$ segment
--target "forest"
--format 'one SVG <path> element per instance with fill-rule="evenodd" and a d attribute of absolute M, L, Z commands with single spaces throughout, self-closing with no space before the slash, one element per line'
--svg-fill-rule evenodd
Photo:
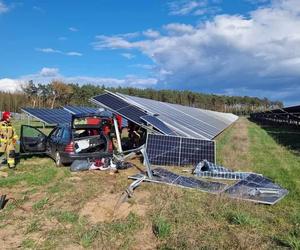
<path fill-rule="evenodd" d="M 90 84 L 78 85 L 80 84 L 67 83 L 56 80 L 48 84 L 35 83 L 31 81 L 21 87 L 21 90 L 13 93 L 9 93 L 0 91 L 0 111 L 7 110 L 13 112 L 20 112 L 20 108 L 24 107 L 47 108 L 55 108 L 66 105 L 87 106 L 93 106 L 89 100 L 92 97 L 100 94 L 107 90 L 115 92 L 167 102 L 222 112 L 230 112 L 239 115 L 246 115 L 258 111 L 283 107 L 283 103 L 279 101 L 272 101 L 267 98 L 263 98 L 244 96 L 229 96 L 203 93 L 188 91 L 171 90 L 143 89 L 128 87 L 109 87 Z"/>

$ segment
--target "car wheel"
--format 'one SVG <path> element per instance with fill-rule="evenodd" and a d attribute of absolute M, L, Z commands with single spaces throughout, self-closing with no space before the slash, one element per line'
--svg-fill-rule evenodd
<path fill-rule="evenodd" d="M 62 165 L 60 153 L 57 151 L 56 150 L 55 157 L 55 163 L 57 167 L 61 167 Z"/>

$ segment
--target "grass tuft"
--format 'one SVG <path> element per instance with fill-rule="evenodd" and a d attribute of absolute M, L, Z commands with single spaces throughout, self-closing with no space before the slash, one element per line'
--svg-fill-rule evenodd
<path fill-rule="evenodd" d="M 99 234 L 100 232 L 100 228 L 96 226 L 93 226 L 93 227 L 87 230 L 82 233 L 80 243 L 82 246 L 86 248 L 90 247 L 95 240 Z"/>
<path fill-rule="evenodd" d="M 36 211 L 43 210 L 48 203 L 49 202 L 49 198 L 45 197 L 47 198 L 45 198 L 37 202 L 33 205 L 33 210 Z"/>
<path fill-rule="evenodd" d="M 225 216 L 228 222 L 231 224 L 246 226 L 257 226 L 259 225 L 259 221 L 255 218 L 254 218 L 245 212 L 237 211 L 229 211 Z"/>
<path fill-rule="evenodd" d="M 154 235 L 158 238 L 164 239 L 170 236 L 171 232 L 171 224 L 163 217 L 160 216 L 156 218 L 155 217 L 152 227 Z"/>

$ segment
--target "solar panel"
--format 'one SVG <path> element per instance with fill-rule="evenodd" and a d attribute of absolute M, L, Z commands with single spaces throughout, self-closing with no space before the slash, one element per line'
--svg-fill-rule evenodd
<path fill-rule="evenodd" d="M 118 114 L 135 123 L 139 125 L 143 125 L 142 120 L 139 118 L 148 114 L 137 107 L 130 104 L 120 98 L 113 95 L 109 93 L 106 93 L 92 98 L 92 101 L 112 111 L 113 112 Z"/>
<path fill-rule="evenodd" d="M 178 135 L 163 122 L 156 117 L 155 116 L 147 115 L 146 116 L 142 116 L 141 119 L 142 120 L 146 122 L 154 127 L 164 134 L 167 135 L 171 135 L 175 136 Z"/>
<path fill-rule="evenodd" d="M 167 103 L 138 97 L 130 96 L 118 93 L 113 95 L 115 95 L 132 104 L 137 106 L 146 111 L 150 114 L 159 114 L 159 119 L 167 124 L 173 128 L 179 135 L 187 137 L 205 139 L 212 139 L 215 137 L 235 121 L 236 121 L 238 117 L 232 114 L 223 113 L 219 112 L 211 111 L 175 104 Z"/>
<path fill-rule="evenodd" d="M 63 109 L 71 113 L 72 114 L 82 114 L 91 113 L 95 113 L 99 111 L 99 108 L 86 107 L 74 106 L 64 106 Z"/>
<path fill-rule="evenodd" d="M 146 145 L 146 150 L 149 160 L 150 164 L 156 165 L 167 166 L 172 166 L 193 165 L 205 159 L 212 162 L 215 162 L 215 142 L 213 141 L 190 138 L 187 138 L 172 136 L 148 134 Z"/>
<path fill-rule="evenodd" d="M 288 192 L 287 190 L 282 188 L 278 185 L 274 183 L 269 179 L 265 177 L 255 174 L 251 174 L 243 180 L 241 180 L 225 190 L 225 194 L 229 195 L 231 198 L 235 198 L 245 200 L 252 201 L 258 203 L 268 204 L 270 205 L 274 204 L 284 197 Z"/>
<path fill-rule="evenodd" d="M 259 112 L 250 114 L 251 119 L 261 122 L 266 123 L 285 124 L 293 126 L 298 126 L 299 128 L 300 122 L 300 105 L 296 106 L 293 106 L 264 111 L 265 112 Z"/>
<path fill-rule="evenodd" d="M 177 186 L 188 188 L 193 188 L 198 189 L 205 192 L 215 193 L 219 193 L 223 191 L 227 186 L 226 184 L 222 183 L 203 180 L 197 179 L 196 178 L 179 175 L 162 168 L 156 168 L 152 170 L 153 174 L 153 179 L 146 178 L 145 180 L 151 182 L 167 184 Z M 137 179 L 141 177 L 141 173 L 136 175 L 128 177 L 132 179 Z"/>
<path fill-rule="evenodd" d="M 37 108 L 22 108 L 21 110 L 31 116 L 41 121 L 50 125 L 63 124 L 71 123 L 72 116 L 71 113 L 70 113 L 63 109 L 55 109 Z"/>

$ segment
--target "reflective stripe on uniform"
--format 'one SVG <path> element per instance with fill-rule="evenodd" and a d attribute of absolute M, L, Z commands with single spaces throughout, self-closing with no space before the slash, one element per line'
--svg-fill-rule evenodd
<path fill-rule="evenodd" d="M 9 164 L 14 164 L 15 162 L 15 160 L 13 159 L 8 159 L 7 162 Z"/>
<path fill-rule="evenodd" d="M 13 129 L 13 127 L 11 126 L 0 126 L 0 129 Z"/>

